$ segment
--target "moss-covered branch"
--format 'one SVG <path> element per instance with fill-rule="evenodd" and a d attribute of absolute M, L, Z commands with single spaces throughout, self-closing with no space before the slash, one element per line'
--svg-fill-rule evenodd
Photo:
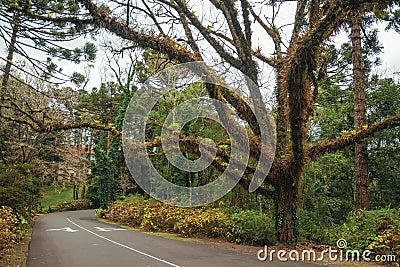
<path fill-rule="evenodd" d="M 360 130 L 354 132 L 350 134 L 344 135 L 335 139 L 331 140 L 324 140 L 312 146 L 307 149 L 307 156 L 312 160 L 314 160 L 325 153 L 333 152 L 339 150 L 343 149 L 349 146 L 354 144 L 359 141 L 372 136 L 377 133 L 386 129 L 396 128 L 400 126 L 400 111 L 399 113 L 380 122 L 377 122 L 371 125 Z"/>

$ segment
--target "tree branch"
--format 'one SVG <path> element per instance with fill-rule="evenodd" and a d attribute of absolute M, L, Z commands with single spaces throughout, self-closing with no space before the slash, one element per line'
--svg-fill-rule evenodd
<path fill-rule="evenodd" d="M 306 153 L 310 160 L 314 160 L 318 157 L 324 154 L 342 149 L 348 146 L 356 143 L 364 139 L 372 136 L 378 132 L 387 129 L 395 128 L 400 126 L 400 112 L 393 116 L 386 119 L 380 122 L 377 122 L 370 126 L 355 132 L 351 134 L 342 136 L 332 140 L 324 140 L 308 148 Z"/>
<path fill-rule="evenodd" d="M 140 47 L 153 49 L 167 55 L 171 58 L 183 63 L 184 62 L 196 61 L 199 60 L 194 54 L 183 46 L 179 46 L 168 37 L 154 36 L 136 31 L 118 21 L 117 18 L 110 17 L 107 12 L 102 10 L 90 0 L 77 0 L 82 3 L 89 12 L 93 19 L 93 22 L 101 27 L 106 29 L 122 38 L 133 41 Z"/>

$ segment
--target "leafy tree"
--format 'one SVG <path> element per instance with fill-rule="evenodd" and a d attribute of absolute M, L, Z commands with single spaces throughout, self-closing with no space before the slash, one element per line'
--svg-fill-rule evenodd
<path fill-rule="evenodd" d="M 333 153 L 327 154 L 314 162 L 308 164 L 304 173 L 305 182 L 303 188 L 304 202 L 302 215 L 309 219 L 308 224 L 314 224 L 323 229 L 335 223 L 343 222 L 348 211 L 356 207 L 355 194 L 355 189 L 352 178 L 356 176 L 353 163 L 355 155 L 352 150 L 347 149 L 342 153 Z M 368 138 L 368 145 L 367 149 L 370 172 L 369 176 L 370 180 L 371 208 L 378 208 L 397 207 L 398 186 L 397 188 L 399 174 L 397 166 L 399 161 L 398 154 L 399 148 L 397 128 L 378 133 L 372 137 Z M 317 100 L 318 106 L 313 117 L 310 137 L 316 140 L 328 137 L 332 138 L 346 134 L 351 131 L 353 122 L 352 113 L 353 105 L 351 101 L 353 97 L 353 93 L 349 88 L 341 89 L 340 86 L 331 84 L 333 80 L 327 80 L 321 86 L 320 94 Z M 399 94 L 398 85 L 390 78 L 383 78 L 373 75 L 366 82 L 366 103 L 367 123 L 378 121 L 397 112 L 399 104 Z M 324 235 L 322 229 L 320 234 Z"/>
<path fill-rule="evenodd" d="M 127 194 L 124 176 L 127 171 L 121 148 L 121 139 L 117 136 L 111 136 L 109 133 L 99 132 L 94 141 L 95 145 L 94 148 L 96 159 L 92 167 L 92 172 L 89 178 L 89 185 L 87 197 L 91 200 L 94 205 L 105 209 L 112 201 L 116 200 L 118 196 Z M 117 75 L 117 83 L 102 84 L 99 90 L 95 89 L 89 94 L 83 94 L 81 100 L 78 105 L 79 109 L 89 115 L 94 116 L 94 120 L 99 120 L 104 124 L 108 125 L 117 131 L 122 131 L 123 122 L 126 110 L 133 94 L 136 90 L 136 87 L 131 87 L 131 83 L 137 73 L 136 62 L 132 62 L 127 72 L 127 80 L 123 83 L 121 75 Z"/>
<path fill-rule="evenodd" d="M 400 144 L 398 134 L 398 127 L 378 134 L 373 138 L 369 138 L 369 149 L 368 153 L 370 168 L 370 179 L 372 184 L 371 193 L 371 207 L 376 208 L 399 207 L 399 199 L 400 191 L 399 182 L 400 172 L 399 165 L 400 159 L 399 154 Z M 368 85 L 367 96 L 368 123 L 390 115 L 396 113 L 400 106 L 400 97 L 399 85 L 392 78 L 380 78 L 374 75 Z"/>
<path fill-rule="evenodd" d="M 96 157 L 95 165 L 91 169 L 93 170 L 89 176 L 89 186 L 87 196 L 96 207 L 107 208 L 108 204 L 113 200 L 112 175 L 112 166 L 107 154 L 107 134 L 103 134 L 94 149 Z"/>

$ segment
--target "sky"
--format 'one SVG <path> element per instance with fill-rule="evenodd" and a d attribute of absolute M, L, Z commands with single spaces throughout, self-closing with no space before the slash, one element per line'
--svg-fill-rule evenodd
<path fill-rule="evenodd" d="M 393 31 L 395 30 L 385 31 L 385 24 L 383 23 L 375 26 L 379 29 L 379 39 L 384 47 L 381 55 L 382 63 L 375 71 L 385 77 L 395 77 L 393 74 L 400 71 L 400 53 L 398 47 L 400 44 L 400 34 Z M 258 45 L 262 47 L 262 51 L 269 55 L 274 51 L 273 44 L 268 36 L 266 39 L 265 32 L 258 26 L 254 27 L 253 38 L 254 48 Z M 292 22 L 287 19 L 294 19 L 297 3 L 294 1 L 289 1 L 284 3 L 276 19 L 276 25 L 285 25 Z M 104 67 L 101 67 L 100 61 L 104 63 L 104 57 L 100 54 L 95 69 L 92 70 L 93 77 L 98 77 L 90 82 L 89 85 L 98 86 L 97 81 L 101 80 L 99 74 L 100 72 L 104 72 Z M 261 72 L 260 76 L 264 76 L 267 80 L 275 77 L 272 69 L 265 65 Z M 349 41 L 348 37 L 348 33 L 342 32 L 335 39 L 338 45 Z M 292 30 L 290 26 L 283 29 L 283 36 L 287 36 L 288 39 Z M 202 8 L 202 13 L 207 12 L 208 8 L 205 4 Z M 270 80 L 269 86 L 274 86 L 274 80 Z M 206 63 L 207 61 L 207 54 L 206 56 Z"/>
<path fill-rule="evenodd" d="M 382 65 L 380 68 L 381 72 L 387 71 L 388 76 L 389 75 L 400 71 L 400 34 L 392 30 L 388 31 L 389 32 L 384 31 L 384 25 L 380 25 L 380 28 L 383 28 L 379 35 L 380 36 L 379 40 L 383 43 L 384 47 L 383 52 L 381 56 L 382 61 Z"/>
<path fill-rule="evenodd" d="M 400 54 L 399 50 L 400 42 L 400 34 L 392 30 L 388 31 L 384 31 L 385 25 L 383 24 L 377 25 L 379 32 L 379 39 L 384 47 L 383 51 L 380 57 L 382 60 L 382 65 L 377 68 L 376 72 L 386 77 L 400 78 L 399 74 L 395 74 L 400 71 Z M 98 87 L 103 80 L 104 82 L 106 59 L 103 52 L 99 50 L 96 61 L 93 63 L 93 67 L 90 70 L 90 79 L 87 85 L 87 89 L 94 87 Z M 289 23 L 288 18 L 293 18 L 296 6 L 296 2 L 286 2 L 283 7 L 276 21 L 278 25 L 283 25 Z M 273 52 L 273 48 L 272 43 L 265 38 L 265 33 L 259 28 L 254 28 L 254 41 L 255 45 L 259 44 L 262 49 L 268 56 L 269 52 Z M 70 75 L 75 71 L 79 71 L 84 72 L 85 64 L 76 65 L 72 63 L 63 61 L 56 62 L 62 67 L 66 74 Z M 335 42 L 342 43 L 348 40 L 348 37 L 346 33 L 341 33 L 335 38 Z M 265 66 L 262 71 L 261 75 L 267 77 L 269 80 L 272 74 L 272 70 Z M 1 57 L 5 58 L 7 54 L 4 42 L 0 42 L 0 53 Z M 79 38 L 78 40 L 70 44 L 71 46 L 82 45 L 87 41 L 92 41 L 84 38 Z M 283 29 L 283 35 L 289 36 L 291 31 L 290 27 Z M 104 34 L 100 40 L 110 38 L 118 40 L 117 38 Z M 44 60 L 46 56 L 35 53 Z M 70 86 L 73 84 L 65 84 Z M 2 61 L 0 64 L 5 64 Z"/>

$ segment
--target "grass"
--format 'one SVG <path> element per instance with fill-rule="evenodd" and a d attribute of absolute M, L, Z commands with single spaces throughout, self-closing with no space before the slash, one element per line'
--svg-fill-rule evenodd
<path fill-rule="evenodd" d="M 42 196 L 40 201 L 41 203 L 42 210 L 48 210 L 50 206 L 51 207 L 64 202 L 73 200 L 73 185 L 71 184 L 67 184 L 65 185 L 65 189 L 62 189 L 62 185 L 57 183 L 55 183 L 52 185 L 47 187 L 43 187 L 42 190 Z"/>
<path fill-rule="evenodd" d="M 177 235 L 172 233 L 160 232 L 153 232 L 145 231 L 144 233 L 151 235 L 153 235 L 157 236 L 174 240 L 186 241 L 195 242 L 199 242 L 202 240 L 198 238 L 182 237 L 181 237 Z"/>

